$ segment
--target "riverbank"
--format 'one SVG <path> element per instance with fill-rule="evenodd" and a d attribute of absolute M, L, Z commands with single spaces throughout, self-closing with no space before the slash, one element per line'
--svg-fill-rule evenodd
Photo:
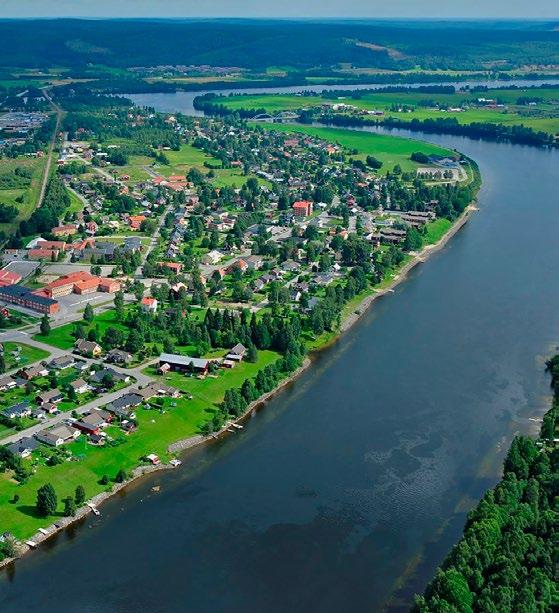
<path fill-rule="evenodd" d="M 400 268 L 392 280 L 381 289 L 373 289 L 371 293 L 362 299 L 355 309 L 344 318 L 334 336 L 310 353 L 318 352 L 337 339 L 354 325 L 364 316 L 375 300 L 394 291 L 394 288 L 404 281 L 415 266 L 426 261 L 430 256 L 444 247 L 448 242 L 465 224 L 477 209 L 474 202 L 467 207 L 462 214 L 436 243 L 425 246 Z M 112 487 L 110 491 L 101 492 L 89 500 L 78 509 L 75 516 L 61 518 L 46 528 L 40 530 L 24 543 L 18 543 L 18 555 L 14 558 L 6 558 L 0 562 L 0 569 L 33 550 L 39 545 L 75 523 L 80 521 L 100 505 L 127 487 L 152 473 L 176 468 L 170 464 L 161 464 L 157 466 L 140 466 L 133 470 L 129 479 Z M 312 363 L 311 357 L 306 357 L 302 366 L 278 383 L 276 387 L 248 405 L 245 411 L 238 417 L 229 421 L 217 432 L 210 435 L 198 435 L 179 440 L 167 447 L 170 453 L 177 454 L 220 439 L 229 434 L 233 424 L 240 425 L 247 421 L 251 414 L 260 408 L 269 400 L 298 378 Z"/>

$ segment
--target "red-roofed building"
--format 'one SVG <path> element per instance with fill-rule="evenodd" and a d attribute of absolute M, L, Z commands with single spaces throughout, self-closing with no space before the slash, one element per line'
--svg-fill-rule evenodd
<path fill-rule="evenodd" d="M 300 216 L 305 217 L 311 215 L 313 211 L 313 203 L 310 201 L 296 201 L 292 206 L 293 212 L 295 216 Z"/>
<path fill-rule="evenodd" d="M 96 292 L 99 286 L 99 277 L 93 277 L 93 278 L 78 282 L 73 285 L 73 293 L 80 294 L 86 294 Z"/>
<path fill-rule="evenodd" d="M 63 241 L 41 241 L 37 243 L 36 248 L 42 249 L 46 249 L 62 251 L 64 252 L 66 249 L 66 243 Z"/>
<path fill-rule="evenodd" d="M 143 215 L 137 215 L 133 216 L 130 216 L 128 222 L 129 220 L 129 225 L 132 230 L 139 230 L 141 226 L 142 222 L 146 220 L 146 217 Z"/>
<path fill-rule="evenodd" d="M 168 181 L 172 183 L 181 182 L 185 182 L 186 180 L 186 176 L 182 175 L 172 175 L 168 177 Z"/>
<path fill-rule="evenodd" d="M 105 278 L 99 278 L 99 284 L 98 291 L 108 293 L 115 293 L 120 290 L 121 286 L 121 282 L 115 279 Z"/>
<path fill-rule="evenodd" d="M 176 274 L 180 274 L 180 273 L 182 269 L 182 264 L 178 263 L 170 262 L 159 262 L 158 265 L 163 268 L 167 268 L 171 270 Z"/>
<path fill-rule="evenodd" d="M 86 233 L 91 234 L 95 234 L 98 230 L 98 224 L 94 221 L 90 221 L 85 224 L 85 227 Z"/>
<path fill-rule="evenodd" d="M 50 260 L 58 258 L 59 251 L 57 250 L 46 249 L 40 248 L 35 249 L 30 249 L 28 252 L 28 259 L 33 260 Z"/>
<path fill-rule="evenodd" d="M 11 285 L 19 283 L 22 277 L 16 273 L 10 271 L 3 268 L 0 272 L 0 282 L 4 285 Z"/>
<path fill-rule="evenodd" d="M 152 297 L 144 297 L 141 301 L 141 306 L 143 311 L 155 313 L 157 309 L 158 303 L 157 299 L 156 299 Z"/>
<path fill-rule="evenodd" d="M 77 233 L 77 226 L 72 224 L 68 225 L 64 225 L 56 227 L 51 230 L 51 233 L 57 236 L 65 236 L 72 235 Z"/>

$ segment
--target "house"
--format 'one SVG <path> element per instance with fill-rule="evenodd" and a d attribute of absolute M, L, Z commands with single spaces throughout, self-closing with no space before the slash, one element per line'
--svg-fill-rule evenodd
<path fill-rule="evenodd" d="M 174 398 L 180 397 L 180 391 L 162 382 L 154 381 L 144 387 L 144 388 L 137 390 L 137 393 L 143 397 L 146 401 L 156 396 L 166 396 Z"/>
<path fill-rule="evenodd" d="M 90 381 L 97 384 L 101 384 L 106 377 L 111 377 L 113 381 L 118 382 L 122 382 L 126 383 L 130 381 L 130 375 L 117 371 L 111 368 L 105 368 L 98 370 L 91 376 Z"/>
<path fill-rule="evenodd" d="M 7 390 L 15 388 L 17 386 L 17 382 L 11 377 L 6 375 L 7 376 L 4 376 L 0 377 L 0 391 L 7 391 Z"/>
<path fill-rule="evenodd" d="M 163 269 L 167 269 L 172 271 L 173 273 L 179 275 L 182 269 L 182 264 L 173 262 L 158 262 L 158 266 Z"/>
<path fill-rule="evenodd" d="M 313 205 L 312 201 L 297 201 L 292 204 L 292 209 L 294 216 L 299 217 L 307 217 L 311 215 L 313 211 Z"/>
<path fill-rule="evenodd" d="M 245 261 L 248 266 L 248 269 L 253 270 L 260 270 L 265 262 L 264 257 L 260 255 L 251 255 L 247 257 L 246 256 Z"/>
<path fill-rule="evenodd" d="M 142 396 L 136 393 L 128 393 L 118 398 L 106 406 L 106 410 L 120 418 L 125 418 L 129 417 L 134 407 L 139 406 L 144 400 Z"/>
<path fill-rule="evenodd" d="M 106 278 L 100 278 L 99 281 L 98 291 L 106 293 L 115 293 L 119 291 L 121 287 L 120 281 L 114 279 Z"/>
<path fill-rule="evenodd" d="M 38 377 L 42 377 L 47 376 L 49 372 L 47 368 L 42 364 L 38 364 L 26 368 L 18 372 L 18 376 L 19 376 L 23 379 L 28 381 Z"/>
<path fill-rule="evenodd" d="M 130 229 L 135 230 L 135 231 L 140 230 L 142 222 L 146 220 L 146 216 L 142 215 L 132 215 L 134 216 L 129 216 L 128 221 Z"/>
<path fill-rule="evenodd" d="M 223 257 L 223 256 L 220 252 L 216 250 L 212 250 L 203 256 L 201 260 L 203 264 L 210 265 L 215 265 L 219 263 Z"/>
<path fill-rule="evenodd" d="M 187 356 L 165 353 L 161 353 L 159 360 L 159 371 L 166 372 L 170 370 L 181 372 L 196 372 L 206 374 L 209 366 L 209 360 Z"/>
<path fill-rule="evenodd" d="M 241 362 L 244 357 L 247 350 L 248 349 L 239 343 L 232 348 L 226 356 L 226 360 L 230 360 L 236 362 Z"/>
<path fill-rule="evenodd" d="M 39 446 L 39 442 L 35 439 L 30 437 L 25 437 L 7 447 L 12 454 L 21 458 L 25 458 L 30 456 L 33 450 L 34 450 Z"/>
<path fill-rule="evenodd" d="M 28 259 L 36 261 L 41 260 L 47 260 L 52 261 L 57 259 L 59 254 L 59 250 L 54 250 L 39 248 L 35 249 L 30 249 L 28 252 Z"/>
<path fill-rule="evenodd" d="M 5 417 L 9 419 L 19 419 L 31 416 L 31 410 L 29 401 L 24 401 L 14 405 L 3 410 L 1 414 Z"/>
<path fill-rule="evenodd" d="M 53 359 L 47 366 L 52 370 L 63 370 L 72 367 L 76 362 L 75 358 L 70 354 Z"/>
<path fill-rule="evenodd" d="M 107 354 L 105 358 L 106 362 L 117 364 L 126 364 L 132 361 L 133 357 L 129 352 L 123 351 L 119 349 L 111 349 Z"/>
<path fill-rule="evenodd" d="M 92 356 L 94 357 L 99 355 L 102 353 L 102 349 L 100 345 L 93 341 L 88 341 L 83 339 L 79 339 L 75 344 L 75 350 L 82 355 L 87 356 Z"/>
<path fill-rule="evenodd" d="M 91 389 L 89 384 L 82 378 L 78 378 L 70 383 L 69 386 L 74 390 L 76 394 L 81 394 L 85 393 Z"/>
<path fill-rule="evenodd" d="M 227 274 L 231 274 L 233 272 L 238 269 L 239 270 L 244 273 L 249 267 L 247 263 L 244 259 L 239 259 L 234 262 L 229 266 L 225 269 Z"/>
<path fill-rule="evenodd" d="M 41 405 L 41 410 L 48 414 L 53 414 L 58 412 L 58 408 L 55 403 L 50 402 L 46 402 Z"/>
<path fill-rule="evenodd" d="M 36 395 L 36 401 L 38 404 L 51 403 L 55 404 L 62 401 L 64 398 L 64 394 L 57 389 L 48 390 L 40 393 Z"/>
<path fill-rule="evenodd" d="M 141 301 L 141 307 L 144 312 L 154 313 L 157 311 L 158 303 L 157 299 L 150 297 L 143 297 Z"/>
<path fill-rule="evenodd" d="M 39 440 L 39 441 L 48 445 L 57 447 L 67 443 L 73 442 L 75 440 L 80 436 L 80 431 L 73 427 L 63 424 L 41 431 L 34 436 Z"/>
<path fill-rule="evenodd" d="M 73 426 L 78 429 L 82 432 L 89 435 L 95 435 L 99 434 L 100 430 L 107 425 L 105 420 L 102 415 L 101 416 L 97 410 L 93 412 L 84 416 L 78 421 L 74 422 Z"/>

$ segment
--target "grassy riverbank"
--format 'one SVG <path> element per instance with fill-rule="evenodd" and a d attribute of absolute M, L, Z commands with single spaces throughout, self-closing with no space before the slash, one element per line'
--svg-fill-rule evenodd
<path fill-rule="evenodd" d="M 348 150 L 356 150 L 357 154 L 352 157 L 365 161 L 367 155 L 372 155 L 384 164 L 380 172 L 391 170 L 398 164 L 404 172 L 417 170 L 421 165 L 409 159 L 413 152 L 420 152 L 428 156 L 435 155 L 444 157 L 449 156 L 454 156 L 455 152 L 426 142 L 412 139 L 405 139 L 397 136 L 337 128 L 317 127 L 298 124 L 259 124 L 265 129 L 282 132 L 307 134 L 331 142 L 336 143 Z"/>

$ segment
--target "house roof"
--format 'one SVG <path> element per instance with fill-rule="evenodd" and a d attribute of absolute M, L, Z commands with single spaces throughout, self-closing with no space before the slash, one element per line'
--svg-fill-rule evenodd
<path fill-rule="evenodd" d="M 160 364 L 165 363 L 187 366 L 192 365 L 196 368 L 206 368 L 209 362 L 208 360 L 202 358 L 198 358 L 187 356 L 165 353 L 161 353 L 159 360 Z"/>

